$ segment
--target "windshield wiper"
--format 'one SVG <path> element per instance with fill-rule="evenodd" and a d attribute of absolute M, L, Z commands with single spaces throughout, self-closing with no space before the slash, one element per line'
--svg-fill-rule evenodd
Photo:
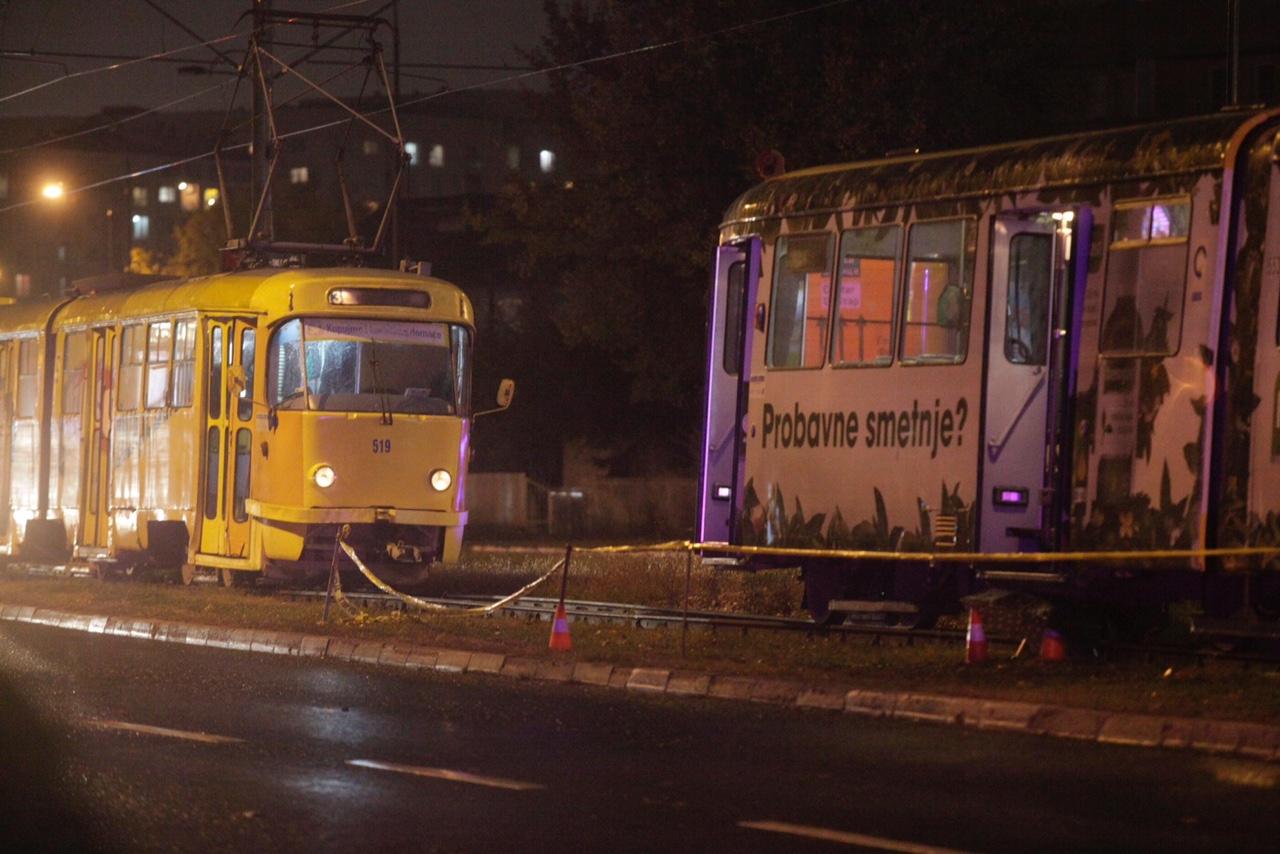
<path fill-rule="evenodd" d="M 381 412 L 381 423 L 385 425 L 391 425 L 393 421 L 387 394 L 381 382 L 378 370 L 378 361 L 376 344 L 371 338 L 369 342 L 370 352 L 370 363 L 376 392 L 378 396 Z"/>

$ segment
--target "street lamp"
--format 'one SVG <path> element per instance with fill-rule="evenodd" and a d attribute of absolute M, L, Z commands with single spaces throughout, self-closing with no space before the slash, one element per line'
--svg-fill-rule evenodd
<path fill-rule="evenodd" d="M 52 201 L 59 201 L 64 198 L 65 192 L 63 183 L 60 181 L 51 181 L 45 183 L 41 190 L 41 195 L 46 199 Z"/>

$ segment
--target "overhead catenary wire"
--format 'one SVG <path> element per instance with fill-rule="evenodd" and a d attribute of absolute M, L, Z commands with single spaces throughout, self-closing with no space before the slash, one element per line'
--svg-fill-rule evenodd
<path fill-rule="evenodd" d="M 236 73 L 235 78 L 159 105 L 112 119 L 97 125 L 55 137 L 5 149 L 0 149 L 0 156 L 9 155 L 52 145 L 107 130 L 117 129 L 121 126 L 180 104 L 215 92 L 235 84 L 237 91 L 243 74 Z M 307 48 L 308 52 L 292 59 L 290 63 L 297 64 L 307 60 L 319 49 L 328 47 L 348 33 L 341 33 L 318 45 L 298 45 Z M 341 64 L 343 68 L 322 81 L 322 85 L 327 84 L 358 65 L 347 62 L 323 62 L 327 65 Z M 290 103 L 306 94 L 305 90 L 280 102 L 279 107 Z M 239 130 L 247 125 L 247 120 L 232 127 L 231 131 Z M 227 132 L 225 116 L 219 139 Z M 232 102 L 228 107 L 228 117 L 236 99 L 233 94 Z M 385 9 L 385 5 L 377 11 Z"/>
<path fill-rule="evenodd" d="M 856 0 L 828 0 L 813 6 L 725 27 L 714 31 L 609 53 L 595 57 L 543 67 L 530 71 L 421 96 L 398 104 L 397 108 L 417 105 L 460 92 L 471 91 L 520 81 L 540 76 L 707 40 L 848 4 Z M 146 175 L 164 171 L 216 156 L 214 149 L 209 151 L 145 169 L 65 190 L 64 195 L 70 195 Z M 347 122 L 348 118 L 340 118 L 312 126 L 280 134 L 278 138 L 283 140 L 331 129 Z M 29 199 L 0 207 L 0 214 L 37 205 L 38 199 Z M 221 148 L 225 152 L 249 149 L 249 142 Z M 388 107 L 363 113 L 367 117 L 391 111 Z M 331 11 L 344 7 L 340 5 L 325 11 Z M 355 0 L 351 5 L 369 0 Z M 187 49 L 193 49 L 204 45 L 194 45 Z"/>
<path fill-rule="evenodd" d="M 146 62 L 151 62 L 173 57 L 206 47 L 211 48 L 231 42 L 249 38 L 251 33 L 237 33 L 233 32 L 216 38 L 151 54 L 118 61 L 111 64 L 73 72 L 60 77 L 38 83 L 24 89 L 0 96 L 0 103 L 5 103 L 61 83 L 80 78 L 122 69 Z M 373 2 L 375 0 L 353 0 L 323 9 L 322 12 L 331 12 L 357 5 Z M 26 54 L 35 56 L 34 47 Z"/>

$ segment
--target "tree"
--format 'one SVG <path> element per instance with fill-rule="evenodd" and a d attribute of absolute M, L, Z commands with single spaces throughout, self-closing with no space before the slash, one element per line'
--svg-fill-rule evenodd
<path fill-rule="evenodd" d="M 192 213 L 179 225 L 175 227 L 173 236 L 176 247 L 174 254 L 164 265 L 163 272 L 181 276 L 193 276 L 210 275 L 221 270 L 220 248 L 226 244 L 225 227 L 221 213 L 211 208 L 206 208 Z"/>
<path fill-rule="evenodd" d="M 156 252 L 137 246 L 130 248 L 130 256 L 129 263 L 125 270 L 127 272 L 148 275 L 160 273 L 163 266 L 163 256 Z"/>
<path fill-rule="evenodd" d="M 934 149 L 1049 130 L 1050 94 L 1027 95 L 1045 76 L 1036 72 L 1060 3 L 983 0 L 961 5 L 920 0 L 866 0 L 779 18 L 812 5 L 764 0 L 715 0 L 694 4 L 669 0 L 561 4 L 547 0 L 549 35 L 531 58 L 540 66 L 563 66 L 611 53 L 618 59 L 579 65 L 553 73 L 542 113 L 558 129 L 572 180 L 513 187 L 487 225 L 490 239 L 511 249 L 533 313 L 545 312 L 556 340 L 540 344 L 569 355 L 574 374 L 566 395 L 550 391 L 564 431 L 611 450 L 614 470 L 692 465 L 701 399 L 706 293 L 719 216 L 735 196 L 757 181 L 752 165 L 761 151 L 779 149 L 791 168 L 870 156 L 907 145 Z"/>

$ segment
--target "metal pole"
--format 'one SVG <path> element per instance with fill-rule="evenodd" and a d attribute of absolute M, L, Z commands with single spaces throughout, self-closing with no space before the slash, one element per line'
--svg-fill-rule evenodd
<path fill-rule="evenodd" d="M 341 532 L 335 538 L 331 562 L 331 566 L 322 614 L 322 622 L 327 624 L 331 600 L 333 599 L 337 581 L 338 565 L 338 559 L 341 541 Z"/>
<path fill-rule="evenodd" d="M 685 586 L 681 632 L 680 651 L 681 657 L 687 657 L 687 642 L 692 563 L 693 563 L 693 547 L 688 547 L 687 552 Z"/>
<path fill-rule="evenodd" d="M 1227 0 L 1228 26 L 1228 107 L 1238 106 L 1239 102 L 1239 0 Z"/>
<path fill-rule="evenodd" d="M 251 185 L 251 203 L 257 205 L 262 200 L 260 215 L 255 217 L 251 208 L 251 221 L 257 222 L 269 241 L 274 238 L 273 216 L 269 184 L 271 176 L 269 170 L 264 169 L 272 157 L 267 150 L 266 112 L 271 109 L 270 98 L 270 82 L 266 72 L 262 69 L 263 85 L 253 87 L 252 112 Z M 253 45 L 269 49 L 270 43 L 264 23 L 267 15 L 271 10 L 271 0 L 253 0 Z M 257 236 L 251 233 L 245 236 L 252 242 Z M 261 62 L 261 54 L 256 54 L 256 61 Z"/>
<path fill-rule="evenodd" d="M 572 552 L 572 546 L 567 544 L 565 555 L 558 605 L 563 608 L 565 602 L 567 589 L 567 582 L 569 571 Z"/>
<path fill-rule="evenodd" d="M 398 108 L 401 91 L 401 66 L 399 0 L 394 0 L 392 9 L 393 73 L 390 101 Z M 405 188 L 397 183 L 392 199 L 390 247 L 389 258 L 397 268 L 401 258 L 400 235 L 400 201 Z"/>

